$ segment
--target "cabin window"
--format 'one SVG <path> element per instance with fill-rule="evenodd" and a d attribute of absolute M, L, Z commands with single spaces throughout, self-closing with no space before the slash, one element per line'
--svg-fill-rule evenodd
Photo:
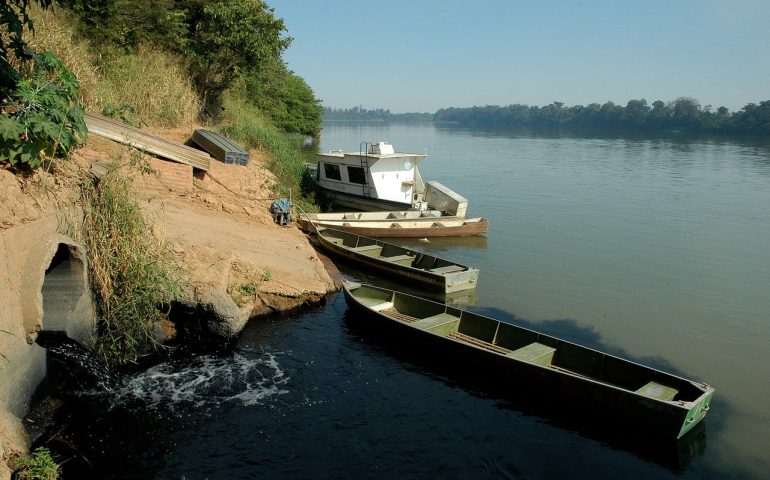
<path fill-rule="evenodd" d="M 334 164 L 330 164 L 324 163 L 324 170 L 326 179 L 337 180 L 341 180 L 340 170 L 339 165 Z"/>
<path fill-rule="evenodd" d="M 349 180 L 351 183 L 362 184 L 366 184 L 366 176 L 363 168 L 359 167 L 354 167 L 348 166 L 347 168 Z"/>

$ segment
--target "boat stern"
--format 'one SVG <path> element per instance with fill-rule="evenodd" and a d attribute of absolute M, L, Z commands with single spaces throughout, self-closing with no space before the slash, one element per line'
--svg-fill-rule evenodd
<path fill-rule="evenodd" d="M 689 409 L 676 438 L 680 438 L 685 435 L 694 427 L 705 418 L 710 408 L 710 404 L 714 395 L 715 389 L 709 385 L 703 384 L 702 386 L 704 393 L 697 399 L 693 402 L 691 402 L 692 405 Z"/>

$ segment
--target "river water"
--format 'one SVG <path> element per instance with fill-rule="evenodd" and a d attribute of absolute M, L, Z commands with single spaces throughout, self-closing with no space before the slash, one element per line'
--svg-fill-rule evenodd
<path fill-rule="evenodd" d="M 464 380 L 357 331 L 341 295 L 332 296 L 325 307 L 303 314 L 250 323 L 233 351 L 183 356 L 127 378 L 117 392 L 82 397 L 62 424 L 93 424 L 65 433 L 91 461 L 71 471 L 72 478 L 480 478 L 766 478 L 770 467 L 770 216 L 770 144 L 756 141 L 553 137 L 476 132 L 425 125 L 325 125 L 320 148 L 357 151 L 360 141 L 391 141 L 398 150 L 429 154 L 420 166 L 424 179 L 439 181 L 469 198 L 469 215 L 489 217 L 491 228 L 486 238 L 405 243 L 481 269 L 476 295 L 465 299 L 470 308 L 716 386 L 716 396 L 704 426 L 683 442 L 647 442 L 632 429 L 616 437 L 544 415 Z"/>

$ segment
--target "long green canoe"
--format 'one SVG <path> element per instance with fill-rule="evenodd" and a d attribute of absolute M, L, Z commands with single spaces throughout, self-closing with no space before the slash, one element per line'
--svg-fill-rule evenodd
<path fill-rule="evenodd" d="M 477 284 L 479 272 L 477 268 L 464 265 L 379 240 L 331 228 L 314 226 L 319 244 L 328 252 L 378 272 L 447 294 L 474 289 Z"/>
<path fill-rule="evenodd" d="M 461 361 L 480 369 L 490 369 L 513 388 L 522 392 L 539 391 L 558 396 L 558 402 L 570 408 L 578 407 L 613 419 L 618 428 L 639 427 L 671 437 L 681 438 L 706 416 L 715 390 L 709 385 L 689 380 L 541 333 L 439 303 L 372 285 L 345 282 L 344 294 L 355 319 L 387 331 L 427 352 L 440 351 L 447 360 Z"/>

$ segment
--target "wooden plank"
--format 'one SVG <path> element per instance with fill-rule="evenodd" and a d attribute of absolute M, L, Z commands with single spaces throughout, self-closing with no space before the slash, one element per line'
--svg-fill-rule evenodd
<path fill-rule="evenodd" d="M 104 137 L 179 163 L 183 163 L 208 172 L 210 166 L 210 155 L 204 152 L 121 123 L 103 116 L 87 112 L 85 116 L 85 122 L 90 133 Z"/>

